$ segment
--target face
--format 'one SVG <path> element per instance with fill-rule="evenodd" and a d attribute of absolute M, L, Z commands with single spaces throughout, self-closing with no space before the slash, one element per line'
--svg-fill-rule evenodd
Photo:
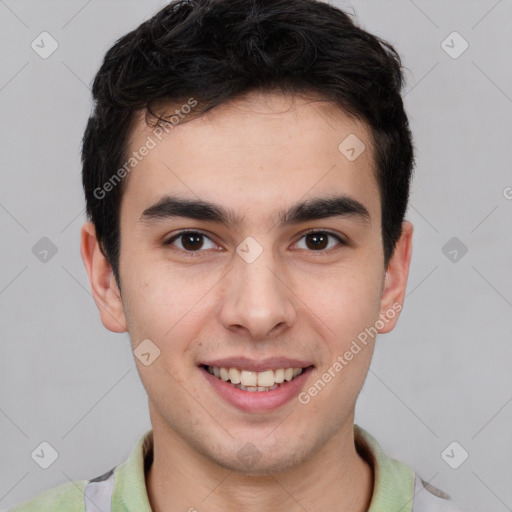
<path fill-rule="evenodd" d="M 376 181 L 370 132 L 363 123 L 350 118 L 329 103 L 276 94 L 253 94 L 215 109 L 208 114 L 173 127 L 167 134 L 156 134 L 140 117 L 131 137 L 131 152 L 145 145 L 150 137 L 155 143 L 128 176 L 120 210 L 121 246 L 119 266 L 121 289 L 119 294 L 107 265 L 90 256 L 83 237 L 83 253 L 86 263 L 105 327 L 115 331 L 128 330 L 135 352 L 147 354 L 135 360 L 148 397 L 153 428 L 179 439 L 207 460 L 244 474 L 287 470 L 310 458 L 339 433 L 351 430 L 356 399 L 368 371 L 376 331 L 387 332 L 394 327 L 403 297 L 410 253 L 410 228 L 406 228 L 386 273 L 383 257 L 379 192 Z"/>

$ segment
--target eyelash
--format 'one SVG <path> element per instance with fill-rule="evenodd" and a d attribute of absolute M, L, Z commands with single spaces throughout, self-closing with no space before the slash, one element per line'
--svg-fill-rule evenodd
<path fill-rule="evenodd" d="M 302 234 L 299 240 L 311 234 L 323 234 L 328 235 L 334 238 L 339 242 L 339 246 L 337 247 L 326 250 L 309 250 L 308 252 L 314 253 L 327 254 L 340 249 L 340 246 L 347 246 L 348 244 L 338 235 L 328 230 L 311 229 Z M 172 246 L 174 241 L 185 235 L 195 234 L 200 235 L 214 242 L 207 234 L 197 230 L 184 230 L 174 235 L 163 242 L 163 246 Z M 192 257 L 196 257 L 200 255 L 200 253 L 206 251 L 200 249 L 196 251 L 191 251 L 177 247 L 173 249 L 184 253 Z"/>

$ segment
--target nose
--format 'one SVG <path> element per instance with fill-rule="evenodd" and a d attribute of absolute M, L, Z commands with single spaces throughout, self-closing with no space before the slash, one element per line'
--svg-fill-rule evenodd
<path fill-rule="evenodd" d="M 265 249 L 255 262 L 249 263 L 235 254 L 234 268 L 227 274 L 223 289 L 222 305 L 220 315 L 223 326 L 231 331 L 236 331 L 240 334 L 244 333 L 249 337 L 255 340 L 264 340 L 280 335 L 294 324 L 296 317 L 296 309 L 292 301 L 293 292 L 287 284 L 282 266 L 277 264 L 270 249 Z"/>

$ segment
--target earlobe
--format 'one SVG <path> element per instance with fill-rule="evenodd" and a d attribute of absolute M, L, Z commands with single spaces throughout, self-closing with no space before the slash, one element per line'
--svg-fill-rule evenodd
<path fill-rule="evenodd" d="M 393 254 L 390 259 L 384 279 L 384 283 L 381 301 L 380 318 L 382 321 L 383 327 L 379 329 L 379 333 L 383 334 L 392 330 L 395 326 L 404 302 L 412 251 L 412 243 L 413 225 L 408 221 L 404 221 L 402 225 L 402 232 L 400 237 L 396 244 Z"/>
<path fill-rule="evenodd" d="M 127 328 L 123 305 L 119 290 L 111 266 L 101 250 L 96 235 L 94 226 L 90 221 L 82 226 L 81 235 L 81 243 L 80 247 L 82 259 L 84 263 L 89 279 L 94 300 L 99 310 L 102 323 L 108 329 L 113 332 L 126 332 Z"/>

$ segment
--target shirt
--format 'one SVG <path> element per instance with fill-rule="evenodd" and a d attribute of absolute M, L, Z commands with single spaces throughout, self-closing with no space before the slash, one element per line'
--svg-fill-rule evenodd
<path fill-rule="evenodd" d="M 100 476 L 92 479 L 68 482 L 43 492 L 35 497 L 16 506 L 11 512 L 151 512 L 145 481 L 145 473 L 153 460 L 153 430 L 148 430 L 139 438 L 126 461 Z M 426 482 L 408 466 L 401 462 L 386 456 L 377 442 L 370 434 L 358 425 L 354 425 L 354 434 L 357 451 L 373 467 L 374 487 L 371 502 L 368 512 L 462 512 L 447 494 Z"/>

